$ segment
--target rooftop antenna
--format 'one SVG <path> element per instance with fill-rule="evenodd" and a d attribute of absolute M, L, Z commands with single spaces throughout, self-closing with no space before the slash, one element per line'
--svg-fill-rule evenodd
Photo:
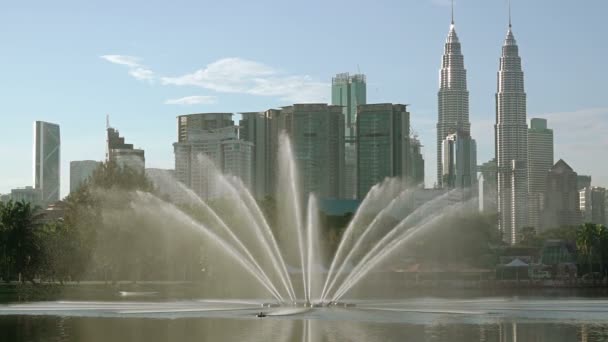
<path fill-rule="evenodd" d="M 110 127 L 110 123 L 109 114 L 106 114 L 106 129 L 109 129 Z"/>
<path fill-rule="evenodd" d="M 357 66 L 358 74 L 361 74 L 360 68 L 358 63 Z"/>

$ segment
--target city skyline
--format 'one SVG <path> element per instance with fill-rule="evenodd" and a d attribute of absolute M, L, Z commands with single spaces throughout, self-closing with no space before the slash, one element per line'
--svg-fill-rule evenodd
<path fill-rule="evenodd" d="M 12 188 L 30 185 L 31 181 L 24 171 L 31 169 L 31 136 L 27 133 L 35 120 L 55 122 L 62 127 L 62 197 L 67 195 L 69 161 L 86 159 L 103 160 L 104 118 L 109 112 L 113 123 L 140 148 L 146 149 L 148 167 L 171 168 L 173 161 L 171 143 L 176 139 L 172 123 L 179 114 L 219 111 L 236 112 L 262 110 L 298 102 L 292 86 L 300 85 L 299 96 L 314 102 L 329 102 L 331 77 L 339 72 L 357 72 L 357 63 L 368 78 L 368 103 L 409 103 L 413 129 L 420 133 L 426 162 L 426 186 L 432 186 L 435 181 L 435 141 L 437 65 L 449 17 L 449 1 L 430 0 L 419 4 L 399 4 L 390 1 L 372 11 L 390 17 L 401 10 L 429 20 L 415 20 L 411 23 L 387 20 L 367 34 L 355 28 L 365 39 L 361 46 L 311 59 L 311 51 L 303 51 L 297 56 L 285 55 L 284 48 L 264 52 L 250 48 L 252 43 L 230 44 L 224 49 L 214 41 L 212 54 L 177 44 L 169 52 L 158 50 L 143 32 L 144 23 L 135 17 L 136 27 L 123 39 L 115 35 L 84 28 L 85 32 L 102 39 L 100 45 L 82 44 L 64 57 L 61 45 L 84 38 L 69 31 L 69 25 L 48 25 L 54 46 L 42 41 L 47 32 L 33 39 L 32 32 L 17 22 L 24 14 L 17 4 L 1 16 L 19 41 L 15 49 L 9 49 L 2 67 L 7 83 L 14 85 L 5 89 L 7 100 L 0 108 L 11 131 L 4 132 L 0 145 L 7 161 L 0 184 L 0 193 L 7 193 Z M 603 44 L 591 44 L 603 36 L 600 13 L 605 13 L 606 5 L 598 0 L 586 3 L 584 21 L 575 14 L 582 9 L 572 4 L 549 5 L 549 0 L 524 6 L 514 2 L 514 18 L 526 73 L 526 87 L 529 94 L 528 117 L 548 118 L 555 133 L 555 157 L 564 159 L 580 174 L 592 174 L 595 185 L 608 186 L 608 176 L 604 171 L 607 162 L 590 157 L 608 143 L 601 134 L 608 128 L 608 104 L 603 97 L 603 69 L 597 67 L 606 48 Z M 492 158 L 493 152 L 493 118 L 496 66 L 506 23 L 506 1 L 488 3 L 472 0 L 455 2 L 459 35 L 467 42 L 463 48 L 469 73 L 472 133 L 478 143 L 478 165 Z M 315 42 L 322 47 L 331 43 L 323 33 L 330 28 L 329 14 L 315 13 L 319 18 L 319 26 L 285 44 L 307 46 Z M 410 53 L 392 57 L 368 52 L 377 46 L 369 37 L 380 34 L 403 43 Z M 67 14 L 81 13 L 98 25 L 111 14 L 102 11 L 95 17 L 91 8 L 74 6 Z M 40 60 L 23 52 L 46 47 L 47 63 L 58 62 L 58 67 L 40 69 Z M 42 26 L 49 19 L 40 17 L 46 5 L 41 5 L 41 12 L 29 13 L 28 18 Z M 221 41 L 244 32 L 239 28 L 218 33 Z M 571 48 L 556 55 L 552 47 L 567 39 Z M 35 87 L 25 87 L 23 75 L 35 76 L 38 82 Z M 350 14 L 363 17 L 370 8 L 347 8 Z M 161 14 L 163 8 L 153 7 L 144 10 L 149 16 Z M 269 15 L 287 13 L 287 9 L 276 4 Z M 238 78 L 216 78 L 227 70 L 237 73 Z M 305 9 L 294 19 L 298 22 L 313 14 Z M 117 26 L 124 29 L 128 17 L 119 15 Z M 167 29 L 174 33 L 185 33 L 183 26 Z M 170 105 L 164 103 L 197 103 L 190 106 Z M 585 27 L 585 40 L 578 36 L 582 31 L 576 25 Z M 253 34 L 269 31 L 270 27 L 260 27 Z M 161 45 L 169 43 L 166 36 L 160 35 Z M 277 39 L 294 31 L 289 31 L 270 38 Z M 212 11 L 227 11 L 218 4 Z M 266 82 L 251 84 L 253 77 Z M 561 31 L 558 35 L 550 35 L 556 27 Z M 128 13 L 136 8 L 125 5 Z M 549 70 L 560 70 L 559 77 Z M 590 153 L 575 153 L 588 148 Z M 77 62 L 67 64 L 66 57 Z M 587 29 L 597 23 L 595 31 Z M 190 73 L 200 67 L 203 72 Z"/>

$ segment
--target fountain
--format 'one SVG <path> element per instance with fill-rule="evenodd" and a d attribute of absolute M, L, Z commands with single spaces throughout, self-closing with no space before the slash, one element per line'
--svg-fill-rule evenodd
<path fill-rule="evenodd" d="M 453 201 L 456 190 L 444 194 L 419 205 L 414 205 L 417 190 L 408 188 L 401 180 L 388 179 L 372 188 L 346 229 L 328 270 L 324 270 L 322 264 L 317 199 L 313 193 L 305 199 L 299 191 L 296 163 L 290 141 L 284 133 L 280 138 L 277 204 L 278 208 L 277 231 L 273 230 L 247 188 L 238 178 L 223 174 L 205 156 L 200 156 L 198 161 L 204 170 L 209 170 L 207 182 L 212 185 L 216 196 L 226 200 L 242 220 L 221 216 L 191 190 L 166 176 L 157 175 L 152 178 L 159 187 L 172 188 L 174 197 L 184 200 L 206 214 L 210 219 L 203 223 L 196 221 L 177 207 L 148 193 L 138 193 L 137 198 L 132 204 L 134 211 L 153 216 L 166 215 L 181 223 L 199 231 L 208 239 L 221 247 L 226 256 L 236 262 L 259 283 L 276 302 L 263 303 L 264 307 L 286 306 L 317 307 L 351 307 L 355 304 L 341 301 L 345 295 L 372 272 L 375 266 L 391 257 L 401 247 L 414 239 L 416 235 L 432 229 L 442 217 L 453 214 L 471 206 L 470 202 Z"/>

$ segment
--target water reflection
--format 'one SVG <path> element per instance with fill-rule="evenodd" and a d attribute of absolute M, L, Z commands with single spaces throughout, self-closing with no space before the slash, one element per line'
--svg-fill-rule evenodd
<path fill-rule="evenodd" d="M 190 318 L 168 319 L 70 317 L 37 316 L 6 316 L 0 318 L 0 340 L 21 342 L 32 341 L 145 341 L 153 342 L 170 341 L 292 341 L 296 342 L 327 341 L 472 341 L 487 342 L 491 341 L 506 342 L 528 341 L 547 342 L 575 341 L 588 342 L 604 341 L 608 339 L 608 324 L 580 324 L 504 321 L 493 324 L 413 324 L 324 320 L 252 319 L 212 319 Z"/>

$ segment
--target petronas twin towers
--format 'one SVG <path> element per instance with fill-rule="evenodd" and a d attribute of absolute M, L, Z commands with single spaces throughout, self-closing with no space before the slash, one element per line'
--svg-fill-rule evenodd
<path fill-rule="evenodd" d="M 527 138 L 526 95 L 524 91 L 524 78 L 517 44 L 513 34 L 509 14 L 509 28 L 503 45 L 498 74 L 496 102 L 495 147 L 497 170 L 499 228 L 505 242 L 516 244 L 519 230 L 527 225 L 527 204 L 528 192 L 527 169 Z M 447 188 L 446 175 L 448 168 L 445 164 L 448 160 L 445 156 L 445 140 L 449 135 L 458 134 L 470 138 L 469 101 L 463 55 L 452 15 L 452 21 L 446 42 L 440 74 L 440 88 L 438 94 L 437 155 L 437 182 L 439 187 Z M 469 153 L 464 155 L 474 156 L 474 150 Z"/>

